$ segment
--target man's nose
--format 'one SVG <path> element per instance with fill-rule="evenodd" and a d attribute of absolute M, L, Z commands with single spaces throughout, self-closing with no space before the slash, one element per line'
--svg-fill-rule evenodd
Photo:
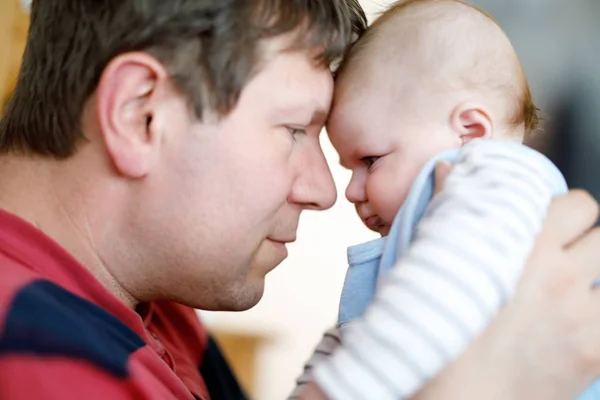
<path fill-rule="evenodd" d="M 325 210 L 330 208 L 335 204 L 337 197 L 337 192 L 332 175 L 320 145 L 317 140 L 316 144 L 307 149 L 303 158 L 303 162 L 299 164 L 300 171 L 292 189 L 289 202 L 299 204 L 305 209 L 320 210 Z"/>

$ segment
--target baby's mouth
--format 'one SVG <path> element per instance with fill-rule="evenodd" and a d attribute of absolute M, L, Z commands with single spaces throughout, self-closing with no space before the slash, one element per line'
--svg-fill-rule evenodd
<path fill-rule="evenodd" d="M 389 235 L 390 226 L 384 223 L 379 216 L 373 216 L 366 218 L 363 222 L 366 226 L 369 229 L 380 234 L 383 237 Z"/>

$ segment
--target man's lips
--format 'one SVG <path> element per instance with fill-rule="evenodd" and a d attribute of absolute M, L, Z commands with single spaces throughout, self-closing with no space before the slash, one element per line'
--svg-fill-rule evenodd
<path fill-rule="evenodd" d="M 276 237 L 278 238 L 273 237 L 269 237 L 268 240 L 269 240 L 276 243 L 285 244 L 292 243 L 296 241 L 296 237 L 294 236 L 290 236 L 288 237 Z"/>
<path fill-rule="evenodd" d="M 297 239 L 294 237 L 283 238 L 277 237 L 279 238 L 267 238 L 268 241 L 276 248 L 281 252 L 284 254 L 284 258 L 287 257 L 288 252 L 287 248 L 287 244 L 292 243 Z"/>

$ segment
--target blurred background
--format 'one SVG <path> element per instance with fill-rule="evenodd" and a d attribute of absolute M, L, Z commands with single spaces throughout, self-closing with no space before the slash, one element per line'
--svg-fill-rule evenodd
<path fill-rule="evenodd" d="M 324 134 L 323 145 L 338 186 L 339 199 L 334 209 L 321 213 L 306 212 L 300 226 L 298 243 L 290 247 L 290 258 L 268 276 L 264 299 L 252 310 L 242 313 L 199 313 L 207 326 L 214 332 L 244 385 L 253 398 L 264 400 L 281 400 L 289 394 L 304 363 L 324 331 L 333 325 L 346 266 L 346 247 L 375 237 L 363 227 L 343 195 L 350 174 L 337 165 L 337 157 Z M 528 76 L 536 102 L 544 113 L 544 129 L 530 144 L 548 154 L 565 174 L 571 187 L 583 187 L 600 199 L 600 180 L 596 177 L 600 167 L 600 48 L 597 41 L 600 36 L 600 0 L 472 0 L 472 4 L 479 6 L 496 18 L 512 40 Z M 22 5 L 28 1 L 0 0 L 0 112 L 14 84 L 27 31 L 28 17 Z M 371 21 L 392 2 L 387 0 L 361 0 Z"/>

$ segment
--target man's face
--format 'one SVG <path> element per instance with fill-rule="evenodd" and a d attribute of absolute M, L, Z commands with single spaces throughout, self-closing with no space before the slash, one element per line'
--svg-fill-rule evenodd
<path fill-rule="evenodd" d="M 276 50 L 277 40 L 273 42 L 261 71 L 244 88 L 237 104 L 230 114 L 219 120 L 209 116 L 202 122 L 186 120 L 187 107 L 183 104 L 174 106 L 171 128 L 180 133 L 177 140 L 166 143 L 167 167 L 156 183 L 159 207 L 168 209 L 167 215 L 162 218 L 160 237 L 165 238 L 170 258 L 165 268 L 178 268 L 178 279 L 173 280 L 179 287 L 162 289 L 180 293 L 183 301 L 201 308 L 223 310 L 242 310 L 254 306 L 262 297 L 265 275 L 287 257 L 286 243 L 295 241 L 300 214 L 305 209 L 323 210 L 332 206 L 336 198 L 335 187 L 319 143 L 319 135 L 329 111 L 333 87 L 332 74 L 325 68 L 316 66 L 308 52 L 282 52 Z"/>

